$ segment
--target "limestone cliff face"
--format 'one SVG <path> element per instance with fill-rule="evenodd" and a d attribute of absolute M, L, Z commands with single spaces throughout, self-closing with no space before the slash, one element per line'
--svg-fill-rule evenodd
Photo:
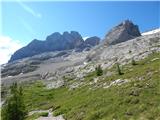
<path fill-rule="evenodd" d="M 85 42 L 82 37 L 79 33 L 75 31 L 71 31 L 69 34 L 69 32 L 65 32 L 62 34 L 61 34 L 58 32 L 56 32 L 48 36 L 47 37 L 45 41 L 43 41 L 35 39 L 30 43 L 26 46 L 18 50 L 12 55 L 10 60 L 8 61 L 11 62 L 20 59 L 33 56 L 39 54 L 46 52 L 56 51 L 60 51 L 74 49 L 78 49 L 78 51 L 83 51 L 84 49 L 92 47 L 98 44 L 100 39 L 101 38 L 95 37 L 87 38 L 89 39 Z"/>
<path fill-rule="evenodd" d="M 93 46 L 98 45 L 100 41 L 100 38 L 99 38 L 95 36 L 93 37 L 87 38 L 85 41 L 85 43 Z"/>
<path fill-rule="evenodd" d="M 138 26 L 133 24 L 132 21 L 126 20 L 124 21 L 118 25 L 112 28 L 106 35 L 104 41 L 103 41 L 105 45 L 113 45 L 119 43 L 124 42 L 128 40 L 132 39 L 136 37 L 141 36 Z"/>

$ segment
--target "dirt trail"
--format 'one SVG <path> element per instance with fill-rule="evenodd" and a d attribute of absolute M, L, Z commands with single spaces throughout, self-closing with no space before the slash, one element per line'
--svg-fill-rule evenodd
<path fill-rule="evenodd" d="M 48 112 L 48 116 L 46 117 L 40 117 L 37 119 L 35 120 L 65 120 L 62 115 L 57 116 L 53 116 L 53 114 L 52 110 L 35 110 L 37 111 L 33 111 L 29 113 L 29 116 L 35 114 L 33 113 L 37 113 Z"/>
<path fill-rule="evenodd" d="M 42 117 L 41 117 L 35 120 L 65 120 L 62 115 L 60 115 L 55 117 L 54 116 Z"/>

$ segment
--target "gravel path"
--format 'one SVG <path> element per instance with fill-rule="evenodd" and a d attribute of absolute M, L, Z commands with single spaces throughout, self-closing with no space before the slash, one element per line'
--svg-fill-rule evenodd
<path fill-rule="evenodd" d="M 54 116 L 42 117 L 41 117 L 35 120 L 65 120 L 62 115 L 60 115 L 55 117 Z"/>
<path fill-rule="evenodd" d="M 35 120 L 65 120 L 62 115 L 57 116 L 53 116 L 52 110 L 51 109 L 49 110 L 41 110 L 33 111 L 29 113 L 29 116 L 35 114 L 33 113 L 37 113 L 48 112 L 48 116 L 46 117 L 40 117 L 37 119 Z"/>

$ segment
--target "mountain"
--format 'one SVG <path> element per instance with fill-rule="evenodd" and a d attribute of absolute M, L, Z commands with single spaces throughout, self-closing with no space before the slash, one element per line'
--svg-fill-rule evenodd
<path fill-rule="evenodd" d="M 65 32 L 62 34 L 56 32 L 48 36 L 47 37 L 45 41 L 43 41 L 35 39 L 30 43 L 26 46 L 16 51 L 11 57 L 9 61 L 10 62 L 12 62 L 16 60 L 24 58 L 29 57 L 46 52 L 56 51 L 60 51 L 67 50 L 76 49 L 76 51 L 82 51 L 86 49 L 86 47 L 88 51 L 91 47 L 92 47 L 98 44 L 100 40 L 100 38 L 96 37 L 87 38 L 89 39 L 86 41 L 84 41 L 82 37 L 79 33 L 75 31 L 71 31 L 69 34 L 69 32 Z"/>
<path fill-rule="evenodd" d="M 45 41 L 43 41 L 35 39 L 30 43 L 26 46 L 16 51 L 11 57 L 9 61 L 10 62 L 12 62 L 16 60 L 24 58 L 29 57 L 46 52 L 57 51 L 69 50 L 73 49 L 78 52 L 80 52 L 84 50 L 90 50 L 90 48 L 99 44 L 100 38 L 96 37 L 97 36 L 91 37 L 89 38 L 84 41 L 82 37 L 79 33 L 75 31 L 71 31 L 70 33 L 66 31 L 62 34 L 56 32 L 48 36 L 47 37 Z M 119 43 L 124 42 L 131 39 L 141 36 L 140 32 L 137 25 L 133 24 L 133 22 L 128 20 L 126 20 L 116 26 L 107 33 L 102 43 L 104 45 L 108 45 L 106 46 L 113 45 Z"/>
<path fill-rule="evenodd" d="M 83 50 L 86 51 L 90 50 L 91 47 L 92 49 L 92 47 L 97 45 L 101 42 L 100 41 L 99 37 L 94 36 L 89 38 L 88 38 L 80 45 L 78 47 L 75 51 L 80 52 Z"/>
<path fill-rule="evenodd" d="M 137 37 L 141 36 L 140 32 L 137 25 L 134 25 L 132 21 L 126 20 L 124 21 L 118 25 L 112 28 L 106 35 L 104 39 L 104 44 L 109 45 L 113 45 L 121 42 L 125 42 L 126 41 L 134 38 Z"/>
<path fill-rule="evenodd" d="M 12 83 L 17 82 L 22 84 L 24 89 L 24 93 L 25 104 L 29 112 L 27 118 L 39 119 L 56 118 L 52 116 L 52 114 L 59 118 L 64 118 L 68 120 L 83 119 L 93 120 L 104 119 L 104 120 L 111 119 L 118 119 L 122 120 L 127 119 L 142 119 L 146 120 L 151 118 L 159 120 L 160 118 L 159 105 L 159 89 L 160 85 L 159 78 L 160 68 L 159 70 L 160 50 L 160 31 L 149 31 L 141 36 L 139 33 L 134 32 L 139 30 L 134 30 L 128 29 L 131 27 L 125 27 L 124 31 L 128 31 L 124 33 L 131 38 L 122 36 L 122 29 L 117 34 L 117 26 L 111 30 L 114 36 L 109 39 L 98 44 L 99 42 L 97 37 L 91 37 L 84 41 L 81 38 L 76 32 L 71 35 L 78 37 L 72 38 L 70 33 L 66 32 L 62 34 L 54 33 L 47 37 L 46 41 L 33 40 L 26 48 L 34 49 L 36 53 L 38 50 L 42 53 L 14 61 L 6 64 L 1 67 L 2 75 L 1 85 L 2 87 L 2 101 L 5 101 L 9 95 L 9 87 Z M 36 115 L 43 111 L 47 113 L 49 117 L 41 117 Z M 134 27 L 135 25 L 129 21 L 124 21 L 123 23 Z M 98 69 L 98 65 L 102 70 L 102 74 L 100 77 L 97 73 Z M 85 50 L 95 45 L 90 51 Z M 57 39 L 61 43 L 63 47 L 57 43 Z M 49 51 L 54 50 L 50 52 L 43 52 L 47 49 Z M 123 43 L 120 38 L 125 38 Z M 56 46 L 59 51 L 54 51 Z M 2 107 L 6 104 L 3 102 Z M 112 33 L 108 33 L 109 37 Z M 123 25 L 120 24 L 120 29 Z M 65 47 L 66 50 L 61 50 Z M 53 48 L 49 45 L 55 46 Z M 115 35 L 118 39 L 115 39 Z M 45 44 L 49 42 L 51 44 Z M 65 39 L 65 45 L 64 42 L 64 37 Z M 84 50 L 80 52 L 79 50 Z M 68 49 L 73 48 L 75 49 Z"/>
<path fill-rule="evenodd" d="M 98 37 L 94 36 L 94 37 L 87 38 L 84 43 L 87 44 L 94 46 L 98 45 L 99 43 L 100 42 Z"/>
<path fill-rule="evenodd" d="M 5 84 L 12 83 L 13 81 L 17 81 L 21 80 L 26 81 L 42 79 L 46 79 L 59 81 L 62 80 L 63 82 L 62 76 L 71 72 L 73 72 L 73 76 L 76 76 L 76 79 L 80 79 L 88 73 L 94 70 L 95 66 L 98 64 L 102 64 L 104 68 L 109 67 L 115 64 L 115 59 L 123 64 L 125 64 L 133 57 L 139 60 L 144 58 L 151 53 L 160 51 L 159 48 L 160 41 L 159 40 L 160 36 L 159 32 L 150 31 L 152 34 L 136 37 L 134 39 L 130 39 L 120 43 L 114 44 L 110 44 L 106 46 L 105 42 L 103 41 L 99 44 L 99 37 L 94 37 L 88 38 L 84 42 L 80 35 L 78 35 L 77 32 L 72 32 L 72 36 L 76 34 L 76 39 L 70 38 L 69 37 L 71 33 L 64 33 L 62 35 L 58 33 L 53 33 L 52 35 L 48 36 L 46 41 L 33 40 L 32 42 L 25 47 L 17 51 L 12 57 L 17 54 L 22 56 L 20 58 L 7 64 L 2 66 L 2 82 Z M 69 46 L 73 49 L 64 48 L 67 50 L 60 50 L 62 49 L 58 43 L 58 41 L 62 43 L 61 38 L 64 38 L 65 35 L 65 41 L 70 41 L 68 40 L 73 39 L 69 42 L 76 46 Z M 22 57 L 23 53 L 30 55 L 32 52 L 32 56 L 28 57 Z M 98 45 L 87 51 L 87 49 L 94 45 Z M 59 51 L 54 51 L 55 45 Z M 82 53 L 78 51 L 83 50 Z M 86 69 L 85 66 L 89 66 Z M 48 41 L 50 44 L 47 45 Z M 111 41 L 114 37 L 110 39 Z M 94 62 L 94 64 L 91 63 Z M 58 44 L 53 44 L 56 43 Z M 66 44 L 69 45 L 71 44 Z"/>

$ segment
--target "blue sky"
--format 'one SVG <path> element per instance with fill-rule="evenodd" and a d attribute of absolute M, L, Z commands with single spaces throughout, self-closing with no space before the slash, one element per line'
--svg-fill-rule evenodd
<path fill-rule="evenodd" d="M 20 41 L 24 44 L 28 43 L 35 38 L 42 40 L 46 39 L 46 36 L 54 32 L 59 32 L 75 30 L 81 33 L 83 37 L 89 36 L 93 36 L 95 35 L 103 38 L 107 31 L 111 28 L 116 25 L 120 22 L 126 19 L 130 19 L 135 23 L 139 25 L 139 27 L 142 32 L 148 30 L 159 27 L 159 20 L 158 16 L 160 11 L 158 10 L 160 6 L 158 2 L 3 2 L 2 5 L 2 35 L 9 36 L 14 39 Z"/>
<path fill-rule="evenodd" d="M 6 61 L 14 51 L 27 44 L 36 38 L 40 40 L 44 40 L 49 35 L 54 32 L 59 32 L 61 33 L 65 31 L 70 31 L 74 30 L 79 32 L 83 37 L 94 36 L 98 36 L 103 39 L 106 33 L 113 27 L 118 24 L 125 19 L 129 19 L 139 26 L 141 32 L 149 30 L 160 27 L 160 2 L 155 2 L 147 1 L 149 2 L 142 1 L 138 1 L 128 2 L 130 1 L 118 2 L 114 1 L 114 2 L 109 1 L 93 2 L 72 2 L 54 2 L 50 1 L 46 2 L 45 1 L 37 2 L 22 2 L 19 0 L 16 2 L 2 2 L 1 7 L 1 26 L 0 24 L 2 30 L 0 42 L 1 46 L 0 45 L 1 59 L 6 57 Z M 1 48 L 7 52 L 1 52 Z M 14 45 L 9 45 L 12 43 Z"/>

